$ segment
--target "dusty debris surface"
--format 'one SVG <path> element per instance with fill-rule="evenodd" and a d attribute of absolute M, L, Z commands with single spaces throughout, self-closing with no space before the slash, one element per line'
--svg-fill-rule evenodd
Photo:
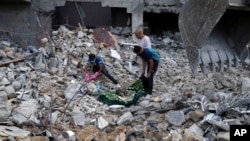
<path fill-rule="evenodd" d="M 132 51 L 130 44 L 134 44 L 130 36 L 125 37 L 108 34 L 111 38 L 107 39 L 98 35 L 102 41 L 96 41 L 93 29 L 81 29 L 70 30 L 63 26 L 52 32 L 51 37 L 42 39 L 44 46 L 38 49 L 32 45 L 22 49 L 18 44 L 0 40 L 0 57 L 1 61 L 0 84 L 0 140 L 36 141 L 57 140 L 104 141 L 127 141 L 146 140 L 158 141 L 225 140 L 229 140 L 229 125 L 249 124 L 249 109 L 250 99 L 249 95 L 250 85 L 249 71 L 240 66 L 238 69 L 234 68 L 230 71 L 222 73 L 209 74 L 205 76 L 200 73 L 196 78 L 191 78 L 191 74 L 185 51 L 183 47 L 178 33 L 167 32 L 161 37 L 150 35 L 155 49 L 159 52 L 161 59 L 160 65 L 154 81 L 154 89 L 153 94 L 142 97 L 133 105 L 126 107 L 122 105 L 113 105 L 109 106 L 97 100 L 98 95 L 103 92 L 114 91 L 122 97 L 129 97 L 130 93 L 126 92 L 126 88 L 138 78 L 138 66 L 132 63 L 135 56 Z M 103 57 L 110 73 L 119 80 L 122 87 L 118 89 L 105 77 L 101 75 L 97 80 L 85 83 L 83 73 L 83 66 L 87 59 L 90 52 L 97 54 Z M 112 47 L 115 42 L 119 47 Z"/>

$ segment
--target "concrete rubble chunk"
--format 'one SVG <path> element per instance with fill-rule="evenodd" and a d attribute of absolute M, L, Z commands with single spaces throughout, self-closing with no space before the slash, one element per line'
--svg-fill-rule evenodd
<path fill-rule="evenodd" d="M 114 28 L 113 28 L 109 31 L 112 33 L 116 35 L 121 35 L 121 33 L 123 29 L 122 27 L 116 27 Z"/>
<path fill-rule="evenodd" d="M 4 77 L 1 82 L 1 85 L 9 85 L 10 83 L 10 81 L 5 77 Z"/>
<path fill-rule="evenodd" d="M 10 42 L 6 41 L 0 41 L 0 45 L 4 47 L 10 47 L 11 43 L 10 45 Z"/>
<path fill-rule="evenodd" d="M 86 34 L 82 31 L 78 31 L 77 36 L 79 38 L 83 38 Z"/>
<path fill-rule="evenodd" d="M 188 130 L 190 130 L 188 131 L 196 135 L 197 136 L 203 137 L 202 136 L 204 135 L 204 131 L 198 126 L 196 125 L 198 124 L 193 124 L 192 126 L 187 129 Z"/>
<path fill-rule="evenodd" d="M 15 98 L 16 97 L 16 93 L 15 90 L 12 85 L 8 85 L 10 86 L 6 86 L 5 89 L 4 89 L 7 94 L 7 97 L 10 98 Z"/>
<path fill-rule="evenodd" d="M 166 114 L 166 118 L 168 122 L 174 125 L 177 125 L 178 126 L 185 122 L 185 116 L 183 112 L 184 111 L 170 111 Z"/>
<path fill-rule="evenodd" d="M 242 93 L 249 93 L 250 91 L 250 78 L 246 77 L 242 79 L 242 84 L 241 89 Z"/>
<path fill-rule="evenodd" d="M 201 120 L 204 116 L 204 112 L 202 110 L 198 109 L 199 110 L 192 111 L 189 113 L 188 114 L 190 118 L 193 122 L 197 122 Z"/>
<path fill-rule="evenodd" d="M 126 27 L 128 26 L 124 27 L 121 33 L 121 35 L 128 35 L 132 34 L 132 31 L 131 27 Z"/>
<path fill-rule="evenodd" d="M 105 120 L 102 116 L 97 119 L 97 124 L 98 128 L 102 130 L 102 129 L 106 128 L 109 124 L 110 123 L 106 120 Z"/>
<path fill-rule="evenodd" d="M 217 135 L 217 140 L 222 141 L 230 141 L 230 133 L 228 132 L 219 132 Z"/>
<path fill-rule="evenodd" d="M 19 81 L 14 81 L 13 80 L 12 85 L 15 91 L 17 91 L 21 89 L 22 85 Z"/>
<path fill-rule="evenodd" d="M 129 140 L 133 141 L 138 140 L 162 140 L 171 141 L 204 140 L 203 133 L 212 141 L 216 139 L 228 140 L 225 136 L 217 135 L 217 131 L 229 131 L 229 125 L 241 125 L 249 123 L 249 108 L 247 104 L 235 103 L 235 99 L 249 100 L 249 72 L 242 68 L 238 71 L 214 75 L 191 77 L 186 51 L 181 41 L 180 32 L 168 31 L 160 35 L 148 35 L 152 40 L 152 47 L 160 54 L 160 62 L 159 67 L 155 75 L 153 95 L 144 96 L 131 106 L 117 105 L 108 105 L 98 101 L 97 97 L 107 91 L 117 92 L 120 99 L 125 100 L 130 100 L 125 98 L 133 96 L 134 92 L 124 89 L 140 78 L 138 63 L 134 63 L 135 55 L 132 48 L 136 43 L 131 37 L 132 32 L 129 21 L 126 27 L 122 27 L 116 31 L 112 30 L 92 29 L 78 28 L 71 30 L 62 25 L 57 31 L 52 31 L 52 37 L 42 37 L 43 43 L 39 49 L 44 55 L 37 60 L 42 62 L 41 66 L 47 64 L 48 69 L 42 71 L 27 64 L 37 57 L 0 67 L 0 91 L 0 124 L 21 126 L 32 133 L 20 140 L 46 141 L 52 138 L 52 131 L 56 137 L 68 130 L 76 131 L 77 140 L 115 140 L 120 141 Z M 103 59 L 109 72 L 120 81 L 122 90 L 116 91 L 115 85 L 102 74 L 97 79 L 87 83 L 84 80 L 83 66 L 88 59 L 88 53 L 98 53 Z M 0 61 L 4 61 L 19 57 L 25 54 L 26 45 L 19 46 L 9 42 L 10 45 L 0 46 Z M 136 12 L 143 4 L 143 0 L 138 1 L 132 0 L 115 0 L 115 3 L 131 5 Z M 145 10 L 160 12 L 159 6 L 177 2 L 173 0 L 160 3 L 152 0 L 153 5 L 144 9 Z M 5 140 L 16 141 L 15 136 L 0 132 L 0 139 Z M 7 93 L 6 89 L 11 84 L 12 92 Z M 165 7 L 167 11 L 174 10 L 175 6 L 173 8 Z M 207 135 L 207 125 L 212 131 Z M 149 28 L 150 23 L 146 23 L 144 29 Z M 137 18 L 137 13 L 133 15 L 133 20 Z M 51 122 L 54 130 L 49 130 Z M 42 133 L 46 133 L 46 137 L 40 137 Z M 119 40 L 121 47 L 116 45 Z M 237 105 L 231 109 L 231 104 Z M 51 0 L 44 0 L 51 3 Z"/>
<path fill-rule="evenodd" d="M 84 112 L 80 112 L 78 113 L 74 113 L 71 117 L 71 123 L 74 125 L 81 125 L 81 126 L 85 125 L 86 120 L 85 115 L 85 113 Z"/>
<path fill-rule="evenodd" d="M 7 102 L 8 99 L 7 94 L 5 91 L 0 91 L 0 102 Z"/>
<path fill-rule="evenodd" d="M 50 141 L 49 137 L 43 136 L 31 136 L 33 137 L 29 137 L 30 141 Z"/>
<path fill-rule="evenodd" d="M 41 43 L 46 44 L 48 42 L 48 38 L 43 38 L 42 40 L 41 38 Z"/>
<path fill-rule="evenodd" d="M 71 100 L 74 96 L 75 99 L 77 96 L 80 96 L 75 93 L 80 89 L 80 87 L 83 85 L 78 83 L 72 83 L 74 84 L 70 84 L 66 89 L 64 92 L 65 97 L 67 100 Z"/>
<path fill-rule="evenodd" d="M 18 124 L 20 124 L 31 121 L 36 122 L 37 122 L 37 118 L 36 115 L 38 104 L 37 106 L 38 102 L 38 101 L 34 99 L 30 99 L 26 101 L 22 101 L 22 102 L 19 107 L 18 107 L 13 110 L 12 117 L 13 121 L 14 121 Z"/>
<path fill-rule="evenodd" d="M 119 125 L 128 123 L 132 122 L 134 118 L 131 112 L 127 112 L 125 113 L 118 119 L 117 124 Z"/>
<path fill-rule="evenodd" d="M 0 133 L 5 135 L 7 136 L 11 136 L 20 138 L 24 138 L 30 135 L 31 132 L 29 131 L 24 130 L 19 128 L 15 126 L 4 126 L 0 125 Z"/>
<path fill-rule="evenodd" d="M 8 120 L 11 113 L 12 108 L 10 103 L 6 102 L 8 101 L 4 102 L 0 101 L 0 122 L 4 122 Z"/>

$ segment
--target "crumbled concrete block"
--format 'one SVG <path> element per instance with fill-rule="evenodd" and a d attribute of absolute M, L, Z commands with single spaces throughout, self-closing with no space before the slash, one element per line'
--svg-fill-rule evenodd
<path fill-rule="evenodd" d="M 166 116 L 167 121 L 174 125 L 178 125 L 176 126 L 180 125 L 185 122 L 185 116 L 183 112 L 184 111 L 171 111 L 167 113 Z"/>
<path fill-rule="evenodd" d="M 8 85 L 10 86 L 5 87 L 5 92 L 7 93 L 7 97 L 10 98 L 15 98 L 16 96 L 15 90 L 12 85 Z"/>
<path fill-rule="evenodd" d="M 99 129 L 103 129 L 109 125 L 108 121 L 103 118 L 104 117 L 99 117 L 97 120 L 97 125 Z"/>

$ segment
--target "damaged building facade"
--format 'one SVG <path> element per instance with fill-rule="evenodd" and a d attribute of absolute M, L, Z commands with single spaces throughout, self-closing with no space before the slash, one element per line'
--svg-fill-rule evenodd
<path fill-rule="evenodd" d="M 197 8 L 191 7 L 193 11 L 206 9 L 197 7 L 201 3 L 208 3 L 210 7 L 217 6 L 223 2 L 226 6 L 222 13 L 216 15 L 221 16 L 220 20 L 215 20 L 213 12 L 210 16 L 217 22 L 205 24 L 200 29 L 192 23 L 203 23 L 198 21 L 185 21 L 182 28 L 188 27 L 189 33 L 193 31 L 207 31 L 215 35 L 212 29 L 223 29 L 228 33 L 226 37 L 237 37 L 243 47 L 250 32 L 249 6 L 246 0 L 229 1 L 229 8 L 226 0 L 158 0 L 123 0 L 78 0 L 5 0 L 0 2 L 0 17 L 5 20 L 0 20 L 0 56 L 1 60 L 0 87 L 0 140 L 49 140 L 61 139 L 66 131 L 74 131 L 75 137 L 79 140 L 114 140 L 118 141 L 131 140 L 190 140 L 229 141 L 229 125 L 249 125 L 250 117 L 249 99 L 250 87 L 249 69 L 241 68 L 232 72 L 209 74 L 205 77 L 199 74 L 196 78 L 191 77 L 186 53 L 183 47 L 184 40 L 174 38 L 175 34 L 170 33 L 162 36 L 156 36 L 152 34 L 160 34 L 165 30 L 173 30 L 182 35 L 180 16 L 184 6 L 188 6 L 188 2 L 192 2 Z M 161 40 L 164 46 L 152 46 L 160 54 L 161 62 L 156 74 L 153 95 L 147 95 L 138 99 L 130 100 L 135 93 L 126 91 L 125 88 L 133 83 L 137 77 L 138 66 L 132 63 L 136 54 L 132 53 L 128 44 L 133 44 L 131 33 L 138 27 L 143 25 L 144 31 L 148 31 L 153 43 Z M 98 101 L 100 97 L 115 91 L 115 86 L 103 75 L 89 83 L 84 82 L 83 70 L 80 64 L 86 61 L 90 52 L 97 53 L 103 56 L 109 72 L 118 78 L 125 90 L 114 93 L 130 102 L 120 105 L 106 105 L 107 101 Z M 119 34 L 126 29 L 130 32 L 130 36 L 115 36 L 118 43 L 126 43 L 116 50 L 112 50 L 104 45 L 94 42 L 93 37 L 102 31 L 102 28 L 91 29 L 95 27 L 108 27 L 114 33 Z M 204 51 L 211 48 L 212 44 L 216 47 L 221 46 L 222 38 L 210 38 L 206 43 Z M 17 47 L 13 42 L 18 42 L 24 48 L 28 46 L 28 52 Z M 40 53 L 35 58 L 27 56 L 20 58 L 23 54 L 35 55 L 31 52 Z M 110 33 L 105 30 L 105 37 L 111 37 Z M 34 47 L 29 45 L 40 47 L 38 52 Z M 196 36 L 188 36 L 183 39 L 188 39 Z M 80 26 L 91 28 L 81 29 Z M 193 20 L 202 19 L 202 18 L 193 18 Z M 118 59 L 120 54 L 122 60 Z M 218 39 L 215 43 L 213 39 Z M 186 19 L 190 19 L 187 15 Z"/>
<path fill-rule="evenodd" d="M 182 6 L 186 0 L 2 0 L 0 7 L 0 18 L 5 20 L 0 20 L 0 36 L 2 40 L 11 40 L 19 43 L 24 46 L 31 45 L 40 46 L 40 40 L 50 34 L 51 30 L 63 24 L 77 27 L 80 23 L 82 26 L 93 27 L 103 26 L 108 27 L 112 26 L 114 27 L 119 26 L 124 27 L 128 26 L 132 32 L 138 27 L 143 25 L 146 28 L 150 27 L 149 29 L 154 33 L 158 33 L 162 30 L 168 28 L 178 30 L 178 14 Z M 230 9 L 238 9 L 249 10 L 248 6 L 249 2 L 244 0 L 229 0 Z"/>

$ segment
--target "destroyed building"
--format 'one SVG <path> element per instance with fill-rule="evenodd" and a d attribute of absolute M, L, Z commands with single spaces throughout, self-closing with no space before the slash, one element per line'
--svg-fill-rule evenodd
<path fill-rule="evenodd" d="M 27 42 L 28 45 L 39 45 L 39 40 L 47 36 L 46 33 L 50 33 L 52 26 L 67 24 L 71 26 L 78 26 L 79 22 L 82 25 L 90 27 L 103 26 L 114 26 L 112 27 L 121 26 L 123 27 L 130 26 L 133 32 L 138 26 L 144 25 L 146 29 L 149 26 L 155 30 L 170 28 L 178 30 L 178 14 L 182 6 L 186 0 L 163 0 L 159 1 L 149 0 L 139 0 L 135 1 L 131 0 L 126 1 L 122 0 L 115 1 L 113 0 L 40 0 L 36 1 L 32 0 L 3 0 L 1 3 L 1 13 L 0 18 L 3 19 L 0 24 L 1 34 L 1 38 L 11 38 L 21 42 Z M 240 19 L 243 19 L 249 9 L 248 4 L 250 2 L 243 0 L 228 0 L 229 4 L 228 13 L 234 13 L 234 15 L 239 16 L 243 15 Z M 20 33 L 25 33 L 27 34 L 20 35 Z M 154 28 L 158 27 L 158 29 Z"/>
<path fill-rule="evenodd" d="M 218 1 L 206 0 L 155 0 L 1 0 L 0 5 L 0 22 L 0 55 L 1 60 L 0 87 L 0 140 L 63 140 L 63 138 L 70 138 L 70 140 L 114 140 L 118 141 L 133 140 L 206 140 L 210 141 L 217 140 L 229 140 L 229 125 L 242 125 L 249 124 L 249 92 L 250 86 L 249 71 L 241 66 L 240 58 L 250 37 L 249 0 L 222 0 Z M 100 54 L 104 57 L 110 71 L 120 78 L 123 85 L 127 86 L 137 78 L 134 71 L 138 68 L 131 63 L 134 57 L 129 47 L 134 44 L 133 33 L 137 27 L 142 27 L 146 33 L 152 37 L 153 47 L 159 52 L 162 62 L 156 75 L 154 94 L 137 99 L 136 104 L 122 105 L 108 105 L 97 100 L 100 93 L 104 91 L 114 91 L 113 85 L 102 76 L 97 80 L 87 84 L 83 80 L 81 65 L 89 52 L 96 51 L 96 46 L 101 47 Z M 100 27 L 104 27 L 114 35 L 118 41 L 128 42 L 115 51 L 93 41 L 94 32 Z M 113 57 L 112 51 L 117 52 L 123 57 L 122 61 Z M 34 56 L 18 59 L 28 51 Z M 119 91 L 119 96 L 127 97 L 129 93 Z M 191 72 L 195 74 L 196 78 L 190 77 Z M 200 75 L 196 72 L 201 72 L 207 75 Z M 207 16 L 199 16 L 203 14 Z M 184 31 L 188 31 L 186 35 Z"/>

